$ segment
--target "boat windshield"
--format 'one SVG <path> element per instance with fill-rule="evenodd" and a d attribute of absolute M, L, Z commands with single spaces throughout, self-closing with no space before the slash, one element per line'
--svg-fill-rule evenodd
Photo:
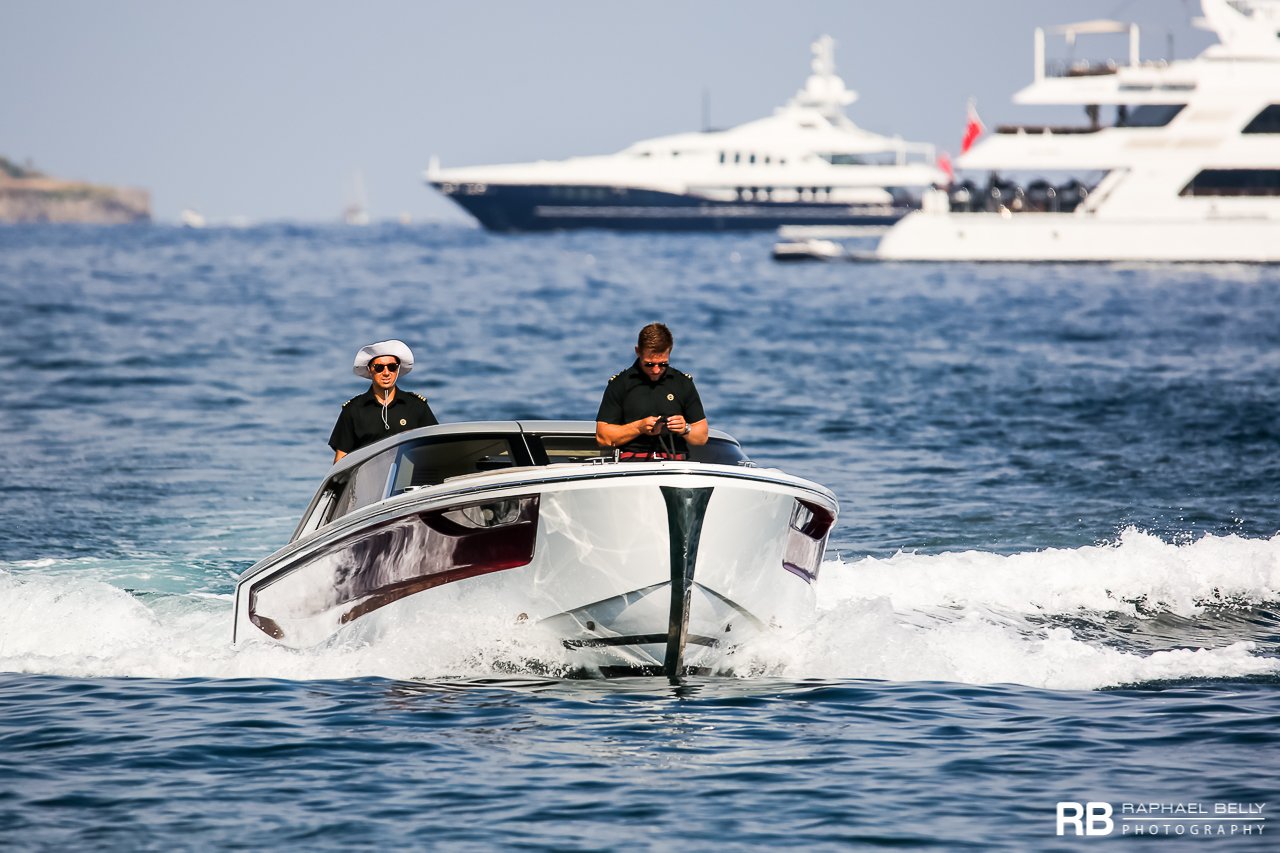
<path fill-rule="evenodd" d="M 510 436 L 467 436 L 429 439 L 401 446 L 396 460 L 394 477 L 387 495 L 394 495 L 411 489 L 443 483 L 449 478 L 516 467 L 520 463 Z"/>
<path fill-rule="evenodd" d="M 420 487 L 439 484 L 452 477 L 502 469 L 530 463 L 528 452 L 518 435 L 485 435 L 472 433 L 452 436 L 436 436 L 396 445 L 332 476 L 321 489 L 294 538 L 320 528 L 348 514 L 392 495 Z"/>
<path fill-rule="evenodd" d="M 545 456 L 545 464 L 590 462 L 595 459 L 613 459 L 615 455 L 614 449 L 601 447 L 596 443 L 594 435 L 570 434 L 543 434 L 535 438 L 535 458 L 539 445 Z M 750 461 L 739 445 L 733 440 L 711 437 L 705 446 L 689 446 L 689 460 L 697 462 L 710 464 L 739 465 Z"/>
<path fill-rule="evenodd" d="M 458 435 L 432 436 L 398 444 L 332 476 L 321 489 L 295 534 L 295 538 L 323 527 L 348 514 L 392 496 L 416 489 L 440 484 L 452 478 L 524 466 L 563 463 L 588 463 L 596 459 L 612 459 L 615 451 L 597 445 L 592 433 L 496 434 L 467 433 Z M 689 446 L 690 461 L 713 464 L 734 465 L 749 463 L 749 459 L 736 442 L 730 439 L 711 437 L 705 446 Z"/>

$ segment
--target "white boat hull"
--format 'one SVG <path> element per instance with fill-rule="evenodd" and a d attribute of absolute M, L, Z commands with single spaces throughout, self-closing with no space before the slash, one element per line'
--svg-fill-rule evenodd
<path fill-rule="evenodd" d="M 874 254 L 878 260 L 903 261 L 1215 262 L 1280 263 L 1280 221 L 1267 219 L 1133 220 L 1074 214 L 1040 213 L 954 213 L 918 212 L 905 217 L 882 238 Z"/>
<path fill-rule="evenodd" d="M 813 585 L 837 507 L 833 495 L 818 485 L 777 472 L 690 463 L 660 462 L 601 465 L 484 476 L 482 486 L 439 487 L 386 500 L 286 548 L 249 570 L 237 588 L 236 639 L 268 638 L 298 648 L 358 637 L 363 640 L 393 630 L 410 615 L 418 624 L 438 606 L 452 613 L 469 608 L 531 627 L 560 644 L 569 669 L 591 674 L 664 673 L 723 670 L 731 648 L 762 633 L 800 626 L 814 612 Z M 459 507 L 496 507 L 515 521 L 486 529 L 462 529 L 454 524 Z"/>

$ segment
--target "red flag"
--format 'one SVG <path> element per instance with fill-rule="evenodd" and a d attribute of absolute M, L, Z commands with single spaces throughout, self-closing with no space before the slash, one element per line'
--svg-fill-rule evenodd
<path fill-rule="evenodd" d="M 938 169 L 945 173 L 949 185 L 954 182 L 955 174 L 950 156 L 947 152 L 943 151 L 938 154 L 936 164 Z"/>
<path fill-rule="evenodd" d="M 985 128 L 977 113 L 973 100 L 969 100 L 967 114 L 967 123 L 961 145 L 961 154 L 967 153 L 977 139 Z"/>

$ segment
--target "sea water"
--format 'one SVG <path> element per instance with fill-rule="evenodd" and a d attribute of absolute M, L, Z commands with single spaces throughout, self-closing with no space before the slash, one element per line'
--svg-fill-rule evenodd
<path fill-rule="evenodd" d="M 774 264 L 768 235 L 491 235 L 460 225 L 351 228 L 275 225 L 241 229 L 18 227 L 0 229 L 0 654 L 0 845 L 7 849 L 399 848 L 700 849 L 865 845 L 1013 850 L 1074 848 L 1138 835 L 1192 848 L 1273 849 L 1268 820 L 1280 805 L 1280 382 L 1280 269 L 1248 266 Z M 565 680 L 523 632 L 492 613 L 450 613 L 367 643 L 297 652 L 263 643 L 230 646 L 232 592 L 238 573 L 285 542 L 332 459 L 325 442 L 342 401 L 364 390 L 349 368 L 358 346 L 391 336 L 406 340 L 418 359 L 401 386 L 427 395 L 440 419 L 593 418 L 605 381 L 630 363 L 637 328 L 664 320 L 677 336 L 672 364 L 694 375 L 712 423 L 737 436 L 754 460 L 827 484 L 842 500 L 809 625 L 736 650 L 732 678 Z"/>

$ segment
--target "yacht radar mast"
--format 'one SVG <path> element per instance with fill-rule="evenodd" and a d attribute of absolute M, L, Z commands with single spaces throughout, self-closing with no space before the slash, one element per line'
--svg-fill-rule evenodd
<path fill-rule="evenodd" d="M 1225 58 L 1264 58 L 1273 59 L 1280 55 L 1280 4 L 1270 0 L 1202 0 L 1203 18 L 1194 21 L 1201 28 L 1216 32 L 1221 43 L 1206 50 L 1206 56 Z"/>
<path fill-rule="evenodd" d="M 805 85 L 781 111 L 792 108 L 815 109 L 827 118 L 843 117 L 843 108 L 857 100 L 858 96 L 856 92 L 847 88 L 844 81 L 836 74 L 834 56 L 834 39 L 828 35 L 821 35 L 811 46 L 813 57 L 811 64 L 812 73 L 807 79 Z"/>

